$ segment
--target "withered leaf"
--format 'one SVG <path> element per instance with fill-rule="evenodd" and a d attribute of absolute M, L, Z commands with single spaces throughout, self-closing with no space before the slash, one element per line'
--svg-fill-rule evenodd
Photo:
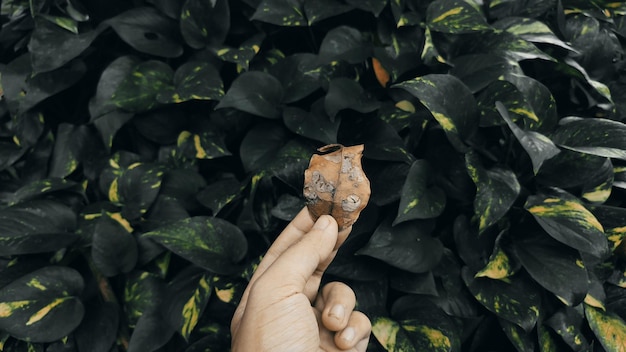
<path fill-rule="evenodd" d="M 337 222 L 340 230 L 352 226 L 359 216 L 360 212 L 364 209 L 368 202 L 371 194 L 370 183 L 362 169 L 361 160 L 364 145 L 345 147 L 339 144 L 331 144 L 318 149 L 324 155 L 313 155 L 310 161 L 309 167 L 305 172 L 304 188 L 303 192 L 306 199 L 308 209 L 314 220 L 325 214 L 333 216 Z"/>

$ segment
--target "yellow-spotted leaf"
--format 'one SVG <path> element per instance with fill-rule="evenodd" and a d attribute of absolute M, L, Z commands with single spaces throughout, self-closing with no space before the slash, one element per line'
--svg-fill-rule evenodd
<path fill-rule="evenodd" d="M 209 129 L 201 133 L 192 133 L 188 131 L 182 131 L 179 136 L 177 142 L 177 146 L 183 155 L 191 158 L 202 159 L 212 159 L 232 155 L 227 149 L 224 140 L 224 136 L 215 130 Z"/>
<path fill-rule="evenodd" d="M 172 69 L 166 63 L 156 60 L 152 60 L 141 63 L 134 67 L 127 77 L 121 83 L 117 88 L 111 98 L 112 102 L 118 107 L 131 112 L 140 112 L 149 110 L 161 104 L 157 100 L 158 93 L 172 85 L 173 73 Z"/>
<path fill-rule="evenodd" d="M 554 189 L 554 194 L 550 195 L 541 194 L 528 197 L 525 205 L 525 209 L 534 216 L 536 220 L 547 233 L 555 239 L 571 247 L 584 252 L 589 253 L 597 257 L 603 257 L 609 252 L 608 242 L 603 227 L 594 215 L 582 205 L 578 199 L 564 191 Z"/>
<path fill-rule="evenodd" d="M 606 312 L 596 308 L 586 305 L 585 308 L 585 313 L 589 326 L 607 352 L 622 352 L 626 351 L 626 323 L 622 318 L 615 314 L 610 312 Z"/>
<path fill-rule="evenodd" d="M 213 279 L 212 284 L 214 288 L 214 293 L 217 298 L 221 301 L 228 304 L 235 306 L 239 304 L 241 298 L 246 288 L 246 283 L 243 281 L 232 280 L 232 278 L 227 277 L 215 276 Z"/>
<path fill-rule="evenodd" d="M 559 346 L 555 337 L 551 331 L 543 324 L 537 324 L 538 346 L 540 352 L 556 352 L 560 351 Z"/>
<path fill-rule="evenodd" d="M 419 351 L 415 348 L 398 322 L 388 317 L 377 317 L 372 319 L 372 333 L 377 340 L 387 352 L 417 352 Z"/>
<path fill-rule="evenodd" d="M 171 323 L 177 330 L 185 340 L 189 340 L 190 335 L 198 323 L 200 317 L 205 309 L 212 292 L 212 277 L 204 271 L 196 267 L 190 267 L 181 273 L 169 283 L 168 288 L 170 294 L 167 299 L 169 307 L 168 310 L 168 317 Z"/>
<path fill-rule="evenodd" d="M 589 344 L 582 330 L 583 326 L 583 316 L 575 308 L 565 307 L 558 311 L 545 321 L 545 324 L 550 327 L 553 331 L 557 333 L 570 348 L 575 351 L 585 351 L 589 349 Z"/>
<path fill-rule="evenodd" d="M 623 243 L 626 236 L 626 209 L 620 207 L 603 205 L 589 205 L 589 209 L 603 226 L 606 235 L 609 242 L 610 249 L 614 251 Z"/>
<path fill-rule="evenodd" d="M 394 88 L 400 88 L 408 92 L 418 98 L 423 105 L 429 110 L 434 118 L 445 131 L 447 136 L 457 149 L 465 150 L 461 141 L 472 134 L 477 125 L 478 119 L 477 105 L 473 95 L 467 87 L 457 78 L 451 75 L 437 74 L 430 74 L 419 77 L 393 85 Z"/>
<path fill-rule="evenodd" d="M 215 54 L 222 60 L 233 63 L 237 65 L 237 71 L 240 73 L 248 70 L 250 62 L 258 53 L 265 37 L 265 33 L 259 33 L 244 42 L 238 47 L 236 48 L 224 46 L 225 47 L 219 47 L 215 49 Z"/>
<path fill-rule="evenodd" d="M 476 186 L 477 190 L 476 196 L 474 200 L 474 211 L 479 223 L 479 232 L 481 233 L 502 218 L 509 210 L 519 195 L 520 189 L 520 185 L 515 174 L 507 168 L 501 167 L 494 167 L 489 170 L 485 169 L 476 153 L 471 152 L 466 154 L 466 166 L 468 173 Z"/>
<path fill-rule="evenodd" d="M 501 280 L 495 280 L 487 278 L 475 278 L 473 273 L 466 266 L 462 270 L 462 277 L 466 285 L 474 297 L 479 303 L 499 317 L 516 324 L 526 331 L 531 331 L 535 325 L 539 316 L 541 299 L 540 291 L 535 284 L 520 273 L 511 277 L 505 282 Z"/>
<path fill-rule="evenodd" d="M 518 127 L 510 118 L 507 108 L 500 102 L 496 102 L 496 108 L 522 146 L 528 154 L 532 162 L 534 174 L 537 174 L 542 165 L 546 160 L 551 158 L 558 154 L 560 151 L 549 138 L 535 131 L 526 131 Z"/>
<path fill-rule="evenodd" d="M 34 342 L 51 342 L 68 335 L 80 324 L 84 314 L 84 306 L 78 297 L 82 292 L 84 284 L 82 277 L 77 271 L 68 267 L 49 266 L 37 270 L 23 276 L 0 289 L 0 329 L 19 339 L 28 340 Z"/>
<path fill-rule="evenodd" d="M 510 33 L 518 36 L 533 43 L 540 43 L 553 45 L 572 51 L 577 51 L 568 44 L 559 39 L 546 24 L 536 19 L 523 17 L 506 17 L 492 24 L 492 26 L 498 29 L 504 30 Z"/>
<path fill-rule="evenodd" d="M 424 44 L 421 54 L 421 59 L 426 63 L 432 65 L 437 63 L 439 64 L 443 64 L 447 63 L 446 59 L 441 55 L 439 51 L 435 46 L 433 42 L 432 34 L 429 28 L 427 27 L 424 34 L 425 35 Z"/>
<path fill-rule="evenodd" d="M 585 118 L 572 118 L 565 123 L 561 124 L 552 137 L 554 143 L 566 148 L 583 153 L 599 156 L 626 160 L 626 124 L 616 121 L 598 118 L 589 119 Z"/>
<path fill-rule="evenodd" d="M 500 325 L 508 338 L 518 352 L 535 352 L 535 342 L 531 335 L 519 326 L 504 319 L 500 318 L 499 321 Z"/>
<path fill-rule="evenodd" d="M 122 206 L 122 216 L 127 219 L 132 220 L 138 218 L 147 213 L 149 207 L 152 205 L 159 193 L 164 173 L 163 165 L 136 162 L 125 167 L 119 166 L 113 170 L 115 175 L 108 187 L 108 192 L 109 200 L 114 204 Z"/>
<path fill-rule="evenodd" d="M 240 269 L 237 264 L 247 252 L 247 240 L 239 228 L 223 219 L 203 216 L 197 216 L 178 221 L 143 234 L 142 237 L 150 239 L 164 246 L 174 253 L 195 264 L 217 274 L 231 274 Z"/>
<path fill-rule="evenodd" d="M 599 204 L 606 202 L 610 196 L 612 191 L 614 179 L 614 168 L 611 159 L 606 158 L 604 163 L 594 176 L 586 180 L 586 181 L 582 188 L 581 197 L 590 203 Z"/>
<path fill-rule="evenodd" d="M 125 281 L 122 301 L 124 306 L 124 311 L 130 327 L 134 327 L 138 320 L 145 312 L 154 310 L 164 302 L 165 283 L 158 275 L 144 271 L 135 270 L 128 274 Z"/>
<path fill-rule="evenodd" d="M 78 240 L 80 236 L 74 232 L 77 226 L 76 215 L 72 209 L 62 203 L 50 200 L 34 200 L 17 204 L 0 210 L 0 256 L 9 256 L 25 254 L 52 252 L 64 248 Z"/>
<path fill-rule="evenodd" d="M 519 266 L 514 263 L 512 258 L 505 252 L 500 243 L 501 235 L 497 238 L 493 253 L 492 253 L 488 262 L 483 269 L 476 273 L 475 277 L 485 277 L 493 279 L 505 279 L 514 274 Z"/>
<path fill-rule="evenodd" d="M 303 0 L 263 0 L 258 6 L 251 18 L 251 20 L 256 20 L 281 26 L 297 27 L 298 26 L 307 26 L 308 22 L 304 15 Z"/>
<path fill-rule="evenodd" d="M 158 93 L 156 98 L 159 102 L 164 104 L 175 103 L 180 103 L 193 100 L 220 100 L 225 94 L 223 83 L 216 68 L 208 62 L 198 61 L 189 61 L 179 67 L 174 74 L 173 81 L 174 85 L 169 87 Z"/>
<path fill-rule="evenodd" d="M 432 2 L 428 7 L 426 14 L 426 24 L 431 30 L 440 32 L 457 34 L 487 31 L 493 29 L 488 25 L 484 15 L 476 4 L 463 0 L 438 0 Z"/>
<path fill-rule="evenodd" d="M 399 207 L 397 216 L 393 223 L 394 225 L 408 220 L 433 218 L 439 216 L 444 210 L 446 203 L 446 196 L 444 191 L 438 187 L 432 184 L 433 173 L 429 162 L 425 160 L 417 160 L 412 164 L 402 189 Z"/>
<path fill-rule="evenodd" d="M 181 33 L 186 43 L 195 49 L 201 49 L 207 46 L 214 46 L 221 45 L 224 41 L 230 28 L 230 10 L 228 0 L 216 0 L 212 1 L 194 0 L 186 0 L 183 5 L 180 11 L 180 27 Z"/>

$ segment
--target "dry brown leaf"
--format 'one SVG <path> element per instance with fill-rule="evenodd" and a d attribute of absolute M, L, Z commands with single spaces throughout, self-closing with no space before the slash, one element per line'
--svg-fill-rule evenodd
<path fill-rule="evenodd" d="M 331 215 L 336 219 L 340 230 L 352 226 L 358 218 L 360 213 L 368 203 L 371 192 L 370 183 L 362 169 L 361 160 L 364 145 L 359 145 L 348 147 L 338 144 L 331 144 L 318 149 L 324 155 L 313 155 L 310 161 L 309 167 L 305 172 L 304 188 L 303 192 L 306 199 L 308 209 L 314 220 L 325 214 Z"/>

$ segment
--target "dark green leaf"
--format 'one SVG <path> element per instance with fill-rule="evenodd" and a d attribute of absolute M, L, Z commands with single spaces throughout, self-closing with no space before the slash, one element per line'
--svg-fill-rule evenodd
<path fill-rule="evenodd" d="M 542 184 L 562 188 L 568 188 L 581 186 L 598 174 L 598 170 L 601 170 L 607 158 L 572 151 L 564 148 L 561 152 L 554 157 L 545 161 L 537 176 L 537 180 Z"/>
<path fill-rule="evenodd" d="M 180 116 L 180 111 L 175 107 L 168 108 L 158 109 L 134 116 L 132 120 L 133 125 L 136 127 L 140 134 L 149 140 L 161 145 L 175 144 L 180 135 L 187 127 L 187 118 Z"/>
<path fill-rule="evenodd" d="M 463 55 L 456 58 L 451 62 L 455 65 L 450 71 L 451 74 L 457 77 L 474 93 L 480 91 L 491 84 L 499 81 L 502 76 L 513 74 L 523 74 L 523 71 L 517 62 L 512 62 L 503 56 L 484 53 Z M 503 101 L 507 101 L 507 99 L 499 99 Z M 493 102 L 497 101 L 494 97 Z M 487 107 L 493 107 L 493 104 Z"/>
<path fill-rule="evenodd" d="M 528 333 L 523 329 L 519 326 L 515 324 L 503 319 L 499 319 L 499 322 L 503 330 L 513 345 L 514 345 L 518 352 L 535 352 L 535 341 L 531 338 L 531 334 Z"/>
<path fill-rule="evenodd" d="M 127 275 L 123 293 L 123 297 L 124 311 L 129 322 L 129 327 L 134 327 L 140 317 L 145 313 L 162 307 L 165 293 L 165 285 L 162 280 L 155 274 L 144 271 L 133 271 Z"/>
<path fill-rule="evenodd" d="M 370 179 L 372 191 L 370 201 L 379 206 L 387 205 L 400 199 L 403 186 L 405 184 L 410 167 L 407 163 L 394 163 L 373 170 L 368 174 L 368 178 Z"/>
<path fill-rule="evenodd" d="M 392 86 L 398 88 L 402 88 L 419 99 L 422 104 L 426 107 L 444 130 L 451 141 L 457 147 L 463 146 L 461 140 L 472 134 L 475 128 L 478 117 L 476 103 L 472 94 L 466 86 L 458 79 L 453 76 L 438 74 L 430 74 L 400 83 Z"/>
<path fill-rule="evenodd" d="M 427 272 L 437 265 L 441 258 L 443 250 L 443 246 L 439 239 L 433 237 L 425 230 L 422 222 L 418 221 L 405 222 L 392 227 L 390 218 L 379 226 L 370 239 L 367 245 L 358 251 L 357 254 L 370 256 L 378 259 L 390 265 L 410 272 L 417 273 Z"/>
<path fill-rule="evenodd" d="M 466 166 L 469 174 L 476 186 L 477 192 L 474 201 L 474 211 L 479 220 L 479 234 L 502 218 L 509 210 L 518 197 L 521 188 L 516 176 L 512 171 L 507 168 L 496 166 L 489 170 L 485 169 L 477 155 L 471 152 L 466 155 Z"/>
<path fill-rule="evenodd" d="M 53 71 L 43 73 L 33 76 L 31 70 L 30 55 L 22 55 L 7 65 L 2 71 L 2 84 L 4 96 L 9 110 L 12 115 L 16 116 L 29 110 L 46 99 L 72 86 L 81 79 L 87 71 L 86 65 L 81 60 L 75 60 L 70 64 Z"/>
<path fill-rule="evenodd" d="M 138 253 L 137 244 L 134 237 L 129 233 L 128 222 L 120 217 L 114 218 L 105 214 L 96 223 L 92 241 L 91 254 L 94 263 L 104 275 L 110 277 L 129 272 L 135 267 L 138 257 Z"/>
<path fill-rule="evenodd" d="M 532 18 L 516 17 L 508 17 L 493 23 L 494 28 L 501 29 L 534 43 L 541 43 L 554 45 L 568 50 L 575 51 L 571 46 L 559 39 L 547 25 L 540 21 Z"/>
<path fill-rule="evenodd" d="M 76 344 L 79 350 L 86 350 L 94 352 L 109 352 L 115 342 L 120 319 L 119 315 L 121 311 L 119 306 L 113 302 L 98 302 L 98 303 L 87 305 L 84 319 L 74 333 Z"/>
<path fill-rule="evenodd" d="M 485 17 L 480 11 L 478 5 L 465 0 L 438 0 L 431 3 L 428 7 L 426 15 L 426 24 L 431 30 L 440 32 L 457 34 L 466 33 L 488 31 L 492 29 L 487 23 Z"/>
<path fill-rule="evenodd" d="M 76 241 L 80 237 L 73 232 L 76 227 L 76 214 L 68 207 L 58 202 L 47 200 L 25 202 L 0 210 L 0 255 L 5 256 L 34 253 L 51 252 L 65 247 Z"/>
<path fill-rule="evenodd" d="M 57 178 L 50 178 L 48 179 L 44 179 L 32 182 L 20 188 L 13 193 L 10 203 L 12 205 L 40 198 L 44 198 L 47 196 L 56 192 L 64 191 L 82 194 L 83 190 L 81 186 L 73 181 Z"/>
<path fill-rule="evenodd" d="M 345 61 L 351 64 L 356 64 L 364 62 L 371 54 L 371 48 L 370 46 L 360 31 L 352 27 L 346 26 L 338 26 L 327 33 L 320 46 L 318 60 L 319 64 L 326 64 L 341 60 Z"/>
<path fill-rule="evenodd" d="M 495 31 L 491 32 L 486 32 L 479 35 L 475 35 L 469 43 L 472 45 L 472 52 L 478 52 L 489 53 L 504 57 L 517 62 L 525 60 L 540 59 L 550 61 L 556 61 L 556 60 L 529 41 L 523 39 L 515 35 L 505 31 Z"/>
<path fill-rule="evenodd" d="M 129 342 L 128 352 L 152 352 L 157 350 L 168 342 L 171 338 L 175 331 L 169 324 L 165 323 L 164 312 L 159 310 L 150 310 L 145 313 L 139 318 Z"/>
<path fill-rule="evenodd" d="M 276 152 L 288 142 L 289 138 L 289 133 L 283 126 L 267 122 L 269 123 L 260 124 L 251 129 L 241 142 L 240 153 L 241 160 L 246 171 L 255 171 L 259 170 L 270 162 L 275 156 Z"/>
<path fill-rule="evenodd" d="M 83 305 L 78 297 L 83 289 L 84 284 L 83 279 L 77 271 L 68 267 L 48 266 L 23 276 L 0 290 L 0 329 L 8 332 L 14 337 L 35 342 L 51 342 L 69 334 L 78 326 L 84 315 Z"/>
<path fill-rule="evenodd" d="M 52 157 L 49 175 L 56 178 L 64 178 L 71 174 L 78 168 L 79 162 L 79 157 L 78 153 L 82 150 L 85 133 L 85 129 L 84 128 L 68 124 L 62 124 L 58 126 L 57 133 L 57 137 L 55 141 L 54 152 Z"/>
<path fill-rule="evenodd" d="M 607 201 L 611 195 L 614 178 L 614 168 L 611 159 L 607 158 L 602 166 L 594 177 L 587 179 L 581 191 L 581 197 L 591 203 L 601 204 Z"/>
<path fill-rule="evenodd" d="M 213 290 L 211 276 L 199 268 L 192 267 L 188 270 L 184 271 L 175 278 L 169 283 L 168 288 L 170 295 L 168 298 L 169 309 L 167 310 L 170 323 L 174 326 L 184 339 L 188 341 L 191 334 L 198 323 L 199 319 L 203 313 Z"/>
<path fill-rule="evenodd" d="M 557 312 L 544 322 L 545 324 L 554 330 L 573 351 L 585 351 L 589 349 L 589 344 L 581 329 L 583 326 L 583 316 L 573 308 L 568 307 L 564 307 Z"/>
<path fill-rule="evenodd" d="M 214 182 L 209 185 L 197 194 L 197 198 L 200 203 L 213 211 L 213 214 L 217 214 L 226 206 L 240 197 L 244 187 L 242 186 L 240 182 L 233 178 L 228 178 L 226 179 Z"/>
<path fill-rule="evenodd" d="M 400 201 L 397 216 L 392 225 L 395 225 L 405 221 L 417 219 L 427 219 L 439 216 L 444 210 L 446 203 L 446 196 L 443 190 L 432 184 L 432 177 L 433 173 L 430 164 L 425 160 L 417 160 L 411 165 L 400 195 Z"/>
<path fill-rule="evenodd" d="M 545 161 L 557 155 L 560 151 L 549 138 L 535 131 L 525 131 L 518 127 L 509 117 L 508 110 L 501 102 L 496 102 L 496 108 L 522 146 L 526 151 L 530 157 L 533 165 L 534 174 L 537 174 L 539 170 Z"/>
<path fill-rule="evenodd" d="M 180 21 L 181 33 L 187 44 L 196 49 L 201 49 L 207 46 L 212 46 L 221 45 L 224 41 L 230 28 L 230 12 L 228 0 L 202 1 L 204 0 L 186 0 L 181 10 Z"/>
<path fill-rule="evenodd" d="M 533 215 L 537 221 L 550 236 L 559 241 L 571 247 L 595 256 L 601 258 L 608 253 L 608 243 L 602 226 L 591 212 L 582 205 L 579 200 L 563 191 L 559 191 L 553 195 L 535 195 L 528 197 L 524 208 Z"/>
<path fill-rule="evenodd" d="M 379 103 L 367 94 L 358 82 L 347 78 L 335 78 L 330 83 L 324 102 L 325 110 L 333 121 L 340 110 L 347 109 L 351 109 L 363 113 L 371 112 L 379 108 Z"/>
<path fill-rule="evenodd" d="M 330 144 L 337 143 L 337 134 L 341 120 L 337 118 L 332 121 L 326 114 L 320 100 L 319 103 L 311 106 L 312 111 L 308 112 L 296 107 L 286 107 L 283 111 L 283 119 L 285 126 L 295 133 L 311 139 L 323 142 L 325 144 Z"/>
<path fill-rule="evenodd" d="M 183 52 L 183 48 L 178 37 L 179 29 L 177 23 L 173 20 L 163 16 L 155 9 L 151 7 L 136 7 L 106 21 L 123 40 L 137 50 L 144 53 L 167 58 L 172 58 L 180 56 Z"/>
<path fill-rule="evenodd" d="M 391 274 L 390 279 L 390 286 L 395 290 L 402 292 L 414 294 L 435 296 L 438 294 L 434 276 L 431 271 L 424 273 L 410 273 L 398 270 Z"/>
<path fill-rule="evenodd" d="M 507 81 L 497 80 L 486 87 L 478 96 L 478 105 L 481 114 L 480 123 L 481 126 L 493 126 L 502 124 L 502 117 L 496 109 L 496 103 L 501 102 L 506 108 L 512 121 L 538 122 L 539 118 L 533 108 L 516 86 Z"/>
<path fill-rule="evenodd" d="M 118 131 L 133 117 L 132 113 L 125 112 L 117 110 L 115 110 L 101 115 L 93 121 L 94 125 L 101 137 L 103 144 L 109 148 L 112 148 L 113 140 Z"/>
<path fill-rule="evenodd" d="M 462 271 L 462 278 L 472 294 L 483 306 L 501 318 L 516 324 L 521 327 L 526 331 L 532 330 L 539 316 L 541 299 L 540 292 L 534 284 L 519 274 L 509 278 L 507 282 L 485 278 L 474 278 L 474 276 L 466 266 Z"/>
<path fill-rule="evenodd" d="M 31 57 L 34 72 L 39 73 L 51 71 L 64 65 L 81 54 L 84 50 L 88 48 L 95 39 L 107 26 L 100 26 L 94 30 L 78 34 L 72 33 L 46 20 L 40 19 L 35 19 L 35 28 L 30 39 L 28 46 Z"/>
<path fill-rule="evenodd" d="M 116 110 L 116 106 L 111 99 L 119 85 L 128 77 L 130 77 L 134 69 L 140 62 L 137 58 L 130 56 L 121 56 L 109 64 L 100 76 L 97 86 L 96 94 L 89 100 L 89 112 L 92 120 Z"/>
<path fill-rule="evenodd" d="M 129 111 L 138 112 L 149 110 L 158 106 L 157 96 L 162 91 L 171 86 L 173 77 L 172 69 L 162 61 L 152 60 L 138 64 L 120 84 L 116 89 L 111 98 L 113 102 L 116 106 Z"/>
<path fill-rule="evenodd" d="M 181 151 L 183 153 L 190 157 L 194 157 L 198 159 L 212 159 L 232 155 L 226 148 L 224 141 L 224 137 L 218 132 L 208 128 L 207 130 L 198 134 L 193 134 L 188 131 L 182 131 L 178 137 L 177 146 Z"/>
<path fill-rule="evenodd" d="M 141 237 L 149 238 L 161 244 L 176 254 L 197 265 L 217 274 L 231 274 L 238 269 L 236 265 L 247 252 L 247 242 L 241 230 L 225 220 L 202 216 L 198 216 L 185 219 L 144 234 Z"/>
<path fill-rule="evenodd" d="M 356 8 L 372 13 L 374 16 L 378 17 L 387 4 L 388 0 L 346 0 L 346 3 L 355 7 Z"/>
<path fill-rule="evenodd" d="M 269 68 L 269 72 L 280 81 L 284 89 L 284 103 L 292 103 L 300 100 L 306 97 L 320 88 L 319 76 L 320 74 L 320 68 L 317 64 L 317 58 L 315 55 L 306 53 L 297 53 L 281 60 Z"/>
<path fill-rule="evenodd" d="M 281 26 L 307 26 L 307 21 L 304 16 L 303 5 L 304 0 L 263 0 L 251 18 L 251 20 L 257 20 Z"/>
<path fill-rule="evenodd" d="M 252 71 L 243 73 L 237 77 L 220 102 L 216 107 L 217 109 L 230 107 L 259 116 L 275 119 L 280 117 L 281 111 L 280 105 L 283 99 L 283 88 L 280 82 L 275 78 L 269 74 L 257 71 Z"/>
<path fill-rule="evenodd" d="M 353 9 L 353 6 L 347 5 L 337 0 L 318 0 L 316 1 L 304 1 L 304 13 L 307 20 L 308 25 L 310 26 L 323 20 L 332 17 L 337 16 Z"/>
<path fill-rule="evenodd" d="M 569 149 L 580 152 L 604 157 L 615 158 L 626 160 L 626 124 L 616 121 L 597 118 L 576 118 L 562 123 L 551 138 L 556 144 Z"/>
<path fill-rule="evenodd" d="M 164 104 L 173 103 L 179 103 L 192 100 L 220 100 L 224 95 L 224 87 L 218 71 L 209 62 L 188 61 L 177 69 L 173 77 L 173 81 L 174 85 L 173 89 L 168 89 L 158 93 L 156 98 L 159 102 Z"/>
<path fill-rule="evenodd" d="M 570 306 L 575 306 L 582 302 L 588 291 L 588 279 L 587 270 L 580 254 L 577 250 L 565 246 L 542 233 L 527 233 L 526 236 L 513 236 L 513 248 L 516 256 L 533 279 L 549 291 L 553 293 L 562 301 Z"/>

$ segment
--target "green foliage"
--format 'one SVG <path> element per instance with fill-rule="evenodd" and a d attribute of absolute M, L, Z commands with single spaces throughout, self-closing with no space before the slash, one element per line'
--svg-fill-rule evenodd
<path fill-rule="evenodd" d="M 303 172 L 316 148 L 330 143 L 365 144 L 364 168 L 372 183 L 372 199 L 327 272 L 328 279 L 346 281 L 355 290 L 359 307 L 374 323 L 369 351 L 624 351 L 626 328 L 626 108 L 626 3 L 621 1 L 533 0 L 146 0 L 130 1 L 54 0 L 4 0 L 0 14 L 0 351 L 228 351 L 230 319 L 258 260 L 283 227 L 302 207 Z"/>

